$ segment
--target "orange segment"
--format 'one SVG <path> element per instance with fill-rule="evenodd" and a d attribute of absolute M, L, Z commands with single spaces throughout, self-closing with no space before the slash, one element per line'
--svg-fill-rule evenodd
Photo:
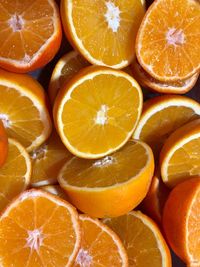
<path fill-rule="evenodd" d="M 137 38 L 136 47 L 136 52 L 140 65 L 152 76 L 158 80 L 163 81 L 173 81 L 187 79 L 197 72 L 200 68 L 200 48 L 199 44 L 200 24 L 200 5 L 199 1 L 193 0 L 155 0 L 147 12 L 140 27 Z"/>
<path fill-rule="evenodd" d="M 122 1 L 114 0 L 99 0 L 93 1 L 87 0 L 69 1 L 61 0 L 61 15 L 64 29 L 67 36 L 73 46 L 77 48 L 82 55 L 87 58 L 87 60 L 93 64 L 108 66 L 115 68 L 122 68 L 130 64 L 130 63 L 134 57 L 134 48 L 137 31 L 145 12 L 144 4 L 140 1 L 136 0 L 126 0 Z"/>
<path fill-rule="evenodd" d="M 91 267 L 107 266 L 124 267 L 128 267 L 128 260 L 126 251 L 122 243 L 118 237 L 114 232 L 101 222 L 99 220 L 90 218 L 86 215 L 81 215 L 79 216 L 81 223 L 82 231 L 82 235 L 81 246 L 75 262 L 73 266 L 76 267 L 93 266 Z"/>
<path fill-rule="evenodd" d="M 87 158 L 99 158 L 114 152 L 125 144 L 131 136 L 135 128 L 140 116 L 142 108 L 142 94 L 141 89 L 135 80 L 129 75 L 124 72 L 103 67 L 93 67 L 84 68 L 66 84 L 59 93 L 54 106 L 54 120 L 59 133 L 62 140 L 65 145 L 71 152 L 77 156 Z"/>
<path fill-rule="evenodd" d="M 5 130 L 4 126 L 1 120 L 0 121 L 0 169 L 5 162 L 7 157 L 8 151 L 8 139 L 7 134 Z"/>
<path fill-rule="evenodd" d="M 24 74 L 18 74 L 10 73 L 4 70 L 0 70 L 0 97 L 1 101 L 0 108 L 0 120 L 2 120 L 8 134 L 8 136 L 16 139 L 25 147 L 30 151 L 39 146 L 49 137 L 51 130 L 51 122 L 49 113 L 47 108 L 46 97 L 44 90 L 38 82 L 29 76 Z"/>
<path fill-rule="evenodd" d="M 59 13 L 56 5 L 53 0 L 37 0 L 33 1 L 27 0 L 21 1 L 1 1 L 0 8 L 1 27 L 0 38 L 2 41 L 0 45 L 0 66 L 10 71 L 19 72 L 27 72 L 41 67 L 48 63 L 55 55 L 59 48 L 61 41 L 62 34 Z"/>
<path fill-rule="evenodd" d="M 76 211 L 69 203 L 40 190 L 31 190 L 23 193 L 6 209 L 0 219 L 0 251 L 1 265 L 4 267 L 16 266 L 15 267 L 27 266 L 31 267 L 50 266 L 70 266 L 74 260 L 79 249 L 80 243 L 80 227 L 78 219 L 78 215 Z"/>
<path fill-rule="evenodd" d="M 48 185 L 40 187 L 40 189 L 52 194 L 57 196 L 63 199 L 68 201 L 68 197 L 64 190 L 58 185 Z"/>

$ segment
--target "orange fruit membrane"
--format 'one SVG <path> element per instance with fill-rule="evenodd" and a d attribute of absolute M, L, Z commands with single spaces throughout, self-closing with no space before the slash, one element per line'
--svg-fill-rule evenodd
<path fill-rule="evenodd" d="M 68 201 L 68 197 L 65 191 L 58 185 L 44 185 L 46 186 L 41 186 L 40 189 L 52 194 L 57 196 L 63 199 Z"/>
<path fill-rule="evenodd" d="M 8 151 L 8 139 L 6 131 L 3 124 L 1 120 L 0 121 L 0 169 L 5 162 L 7 157 Z"/>
<path fill-rule="evenodd" d="M 11 0 L 7 1 L 3 0 L 0 4 L 0 11 L 1 25 L 0 40 L 2 40 L 0 46 L 0 67 L 4 68 L 10 71 L 23 73 L 35 70 L 47 64 L 56 54 L 60 46 L 62 36 L 61 23 L 57 6 L 53 0 L 38 0 L 34 1 L 26 0 L 21 1 L 15 0 Z"/>

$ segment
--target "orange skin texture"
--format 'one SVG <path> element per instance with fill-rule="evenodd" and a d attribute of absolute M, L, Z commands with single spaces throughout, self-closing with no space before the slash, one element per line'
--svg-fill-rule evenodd
<path fill-rule="evenodd" d="M 2 122 L 1 121 L 0 119 L 0 168 L 5 162 L 7 157 L 8 151 L 8 138 L 4 127 Z"/>

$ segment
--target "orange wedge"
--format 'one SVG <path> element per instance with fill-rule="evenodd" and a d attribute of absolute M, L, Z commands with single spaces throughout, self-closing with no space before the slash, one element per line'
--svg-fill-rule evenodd
<path fill-rule="evenodd" d="M 23 191 L 29 186 L 31 175 L 31 161 L 29 156 L 25 149 L 20 143 L 13 139 L 9 138 L 8 149 L 8 155 L 5 164 L 0 169 L 0 211 L 2 211 L 14 197 Z"/>
<path fill-rule="evenodd" d="M 41 186 L 40 189 L 52 194 L 57 196 L 63 199 L 68 201 L 68 199 L 67 195 L 63 189 L 58 185 L 47 185 L 45 186 Z"/>
<path fill-rule="evenodd" d="M 46 97 L 44 90 L 38 82 L 29 76 L 24 74 L 18 74 L 10 73 L 4 70 L 0 70 L 0 97 L 1 101 L 0 108 L 0 120 L 2 120 L 8 134 L 8 136 L 16 139 L 29 151 L 30 151 L 39 146 L 48 138 L 51 132 L 51 122 L 49 113 L 47 108 Z"/>
<path fill-rule="evenodd" d="M 149 188 L 154 169 L 154 161 L 152 152 L 149 146 L 142 142 L 131 140 L 120 150 L 106 157 L 96 160 L 88 160 L 75 157 L 70 160 L 64 165 L 59 174 L 58 180 L 62 188 L 66 191 L 70 201 L 72 203 L 80 210 L 94 217 L 111 217 L 123 215 L 137 206 L 145 197 Z"/>
<path fill-rule="evenodd" d="M 196 267 L 200 266 L 200 239 L 199 241 L 200 233 L 200 177 L 196 178 L 190 179 L 179 184 L 174 188 L 170 194 L 165 206 L 164 210 L 163 219 L 163 227 L 165 231 L 166 237 L 170 245 L 174 251 L 188 266 L 192 267 Z"/>
<path fill-rule="evenodd" d="M 149 266 L 158 267 L 172 267 L 170 251 L 158 227 L 150 218 L 143 214 L 139 211 L 132 211 L 125 215 L 117 218 L 107 218 L 102 221 L 118 234 L 124 245 L 128 253 L 129 267 L 145 267 Z"/>
<path fill-rule="evenodd" d="M 16 267 L 27 266 L 31 267 L 52 266 L 71 266 L 79 249 L 81 234 L 77 211 L 69 203 L 43 191 L 33 189 L 22 193 L 15 201 L 10 204 L 0 218 L 0 251 L 1 265 L 5 267 L 15 266 Z"/>
<path fill-rule="evenodd" d="M 2 166 L 5 162 L 7 157 L 8 151 L 8 139 L 7 134 L 4 127 L 3 123 L 2 123 L 0 119 L 0 167 L 2 167 Z"/>
<path fill-rule="evenodd" d="M 128 140 L 131 136 L 138 122 L 142 108 L 142 92 L 140 86 L 131 76 L 124 72 L 103 67 L 98 67 L 92 66 L 82 70 L 65 85 L 57 96 L 54 107 L 54 121 L 62 141 L 69 150 L 71 152 L 77 156 L 85 158 L 99 158 L 109 154 L 122 147 Z"/>
<path fill-rule="evenodd" d="M 134 57 L 134 51 L 136 35 L 140 24 L 145 12 L 144 4 L 139 0 L 131 0 L 117 1 L 119 0 L 105 1 L 99 0 L 93 1 L 87 0 L 69 1 L 61 0 L 61 16 L 65 32 L 72 45 L 92 64 L 99 65 L 109 66 L 113 68 L 122 68 L 130 64 L 130 63 Z"/>
<path fill-rule="evenodd" d="M 161 151 L 160 158 L 161 171 L 161 175 L 163 180 L 169 187 L 173 187 L 180 182 L 192 177 L 200 175 L 200 119 L 197 119 L 183 126 L 174 132 L 167 140 Z"/>
<path fill-rule="evenodd" d="M 37 69 L 47 64 L 56 54 L 60 46 L 62 36 L 62 32 L 58 9 L 54 1 L 55 0 L 41 0 L 31 1 L 29 0 L 17 1 L 11 0 L 13 1 L 1 1 L 0 8 L 1 27 L 0 38 L 2 40 L 0 46 L 0 67 L 4 68 L 10 71 L 23 73 Z"/>
<path fill-rule="evenodd" d="M 200 29 L 200 5 L 199 1 L 193 0 L 155 0 L 147 12 L 141 24 L 138 34 L 136 44 L 136 54 L 140 64 L 145 70 L 149 74 L 156 79 L 164 82 L 182 80 L 189 78 L 200 70 L 200 48 L 198 44 Z"/>

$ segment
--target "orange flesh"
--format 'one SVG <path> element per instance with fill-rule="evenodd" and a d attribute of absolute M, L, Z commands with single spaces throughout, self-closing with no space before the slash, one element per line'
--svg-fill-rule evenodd
<path fill-rule="evenodd" d="M 5 162 L 7 157 L 8 151 L 8 141 L 7 134 L 4 127 L 2 122 L 1 121 L 0 119 L 0 168 Z"/>

